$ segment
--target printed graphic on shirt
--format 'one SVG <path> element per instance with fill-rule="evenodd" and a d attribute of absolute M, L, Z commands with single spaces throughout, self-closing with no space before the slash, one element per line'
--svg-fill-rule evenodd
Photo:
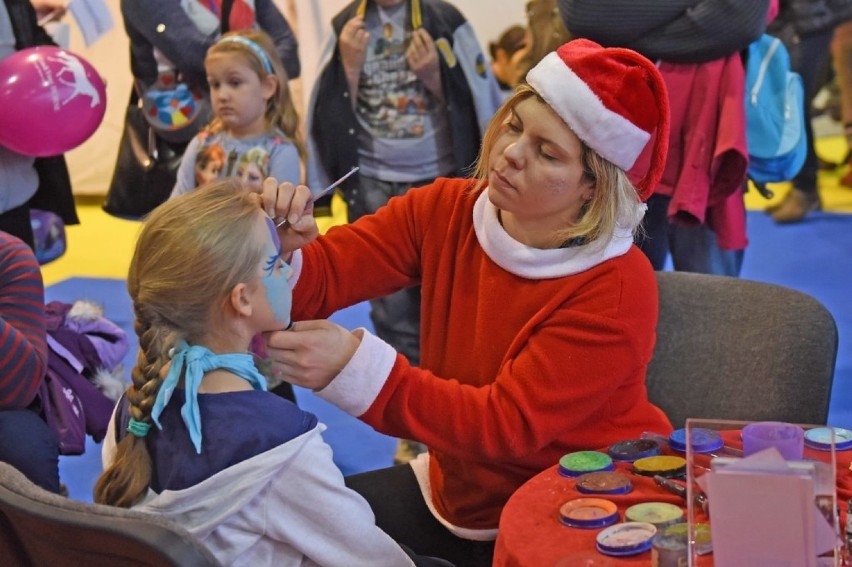
<path fill-rule="evenodd" d="M 373 138 L 418 138 L 424 135 L 428 114 L 434 110 L 434 101 L 409 67 L 405 57 L 405 51 L 410 39 L 410 30 L 382 16 L 381 33 L 372 33 L 359 83 L 357 111 L 364 125 L 368 128 Z M 380 8 L 380 17 L 384 14 Z"/>
<path fill-rule="evenodd" d="M 199 187 L 218 179 L 226 164 L 226 154 L 224 149 L 218 144 L 210 144 L 200 148 L 196 155 L 195 168 L 195 177 L 196 187 Z"/>
<path fill-rule="evenodd" d="M 269 152 L 264 148 L 260 146 L 256 146 L 251 148 L 241 155 L 238 160 L 235 175 L 242 180 L 245 186 L 260 193 L 263 180 L 269 175 Z"/>
<path fill-rule="evenodd" d="M 219 141 L 217 136 L 207 138 L 207 142 L 202 144 L 197 152 L 194 169 L 196 186 L 198 187 L 220 178 L 237 177 L 243 182 L 246 187 L 257 192 L 261 190 L 262 182 L 270 173 L 270 150 L 261 145 L 252 146 L 239 152 L 235 146 L 227 150 Z"/>

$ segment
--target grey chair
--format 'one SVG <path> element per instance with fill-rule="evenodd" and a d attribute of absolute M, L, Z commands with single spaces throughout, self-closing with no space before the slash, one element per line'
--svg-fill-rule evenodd
<path fill-rule="evenodd" d="M 660 306 L 656 345 L 646 380 L 650 400 L 666 413 L 676 428 L 683 427 L 687 418 L 724 419 L 746 421 L 783 421 L 805 424 L 826 424 L 838 345 L 838 333 L 834 318 L 822 304 L 807 294 L 777 285 L 735 278 L 680 272 L 657 272 Z"/>
<path fill-rule="evenodd" d="M 5 567 L 77 566 L 96 567 L 133 566 L 213 567 L 221 564 L 194 536 L 177 524 L 153 515 L 120 508 L 75 501 L 46 491 L 34 484 L 15 468 L 0 461 L 0 563 Z"/>

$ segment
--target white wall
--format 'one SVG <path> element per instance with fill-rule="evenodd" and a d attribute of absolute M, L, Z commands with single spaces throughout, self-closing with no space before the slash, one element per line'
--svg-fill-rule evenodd
<path fill-rule="evenodd" d="M 64 20 L 70 24 L 70 50 L 88 60 L 104 77 L 107 87 L 107 108 L 104 121 L 94 135 L 82 145 L 66 154 L 75 193 L 101 195 L 106 193 L 113 169 L 132 81 L 129 65 L 129 49 L 121 17 L 118 0 L 104 0 L 111 12 L 115 25 L 114 30 L 86 49 L 81 35 L 70 15 Z M 330 18 L 350 0 L 274 0 L 296 29 L 299 36 L 302 67 L 302 79 L 293 82 L 294 94 L 302 102 L 315 78 L 319 50 L 328 31 Z M 487 44 L 498 36 L 508 25 L 525 22 L 524 6 L 527 0 L 453 0 L 454 4 L 459 8 L 474 28 L 487 57 Z"/>

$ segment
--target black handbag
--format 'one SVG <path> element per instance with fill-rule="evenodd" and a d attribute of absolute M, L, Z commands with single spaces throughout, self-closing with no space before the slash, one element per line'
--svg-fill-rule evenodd
<path fill-rule="evenodd" d="M 175 185 L 177 171 L 187 144 L 172 144 L 158 136 L 145 118 L 134 89 L 127 110 L 116 163 L 111 182 L 103 206 L 104 211 L 116 217 L 137 220 L 151 212 L 155 207 L 167 200 Z"/>

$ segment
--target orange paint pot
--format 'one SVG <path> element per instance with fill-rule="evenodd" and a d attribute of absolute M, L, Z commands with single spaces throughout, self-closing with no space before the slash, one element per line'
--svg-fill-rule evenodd
<path fill-rule="evenodd" d="M 614 502 L 601 498 L 576 498 L 566 502 L 559 508 L 559 519 L 566 526 L 578 528 L 593 529 L 608 526 L 616 522 L 619 518 L 618 509 Z"/>

